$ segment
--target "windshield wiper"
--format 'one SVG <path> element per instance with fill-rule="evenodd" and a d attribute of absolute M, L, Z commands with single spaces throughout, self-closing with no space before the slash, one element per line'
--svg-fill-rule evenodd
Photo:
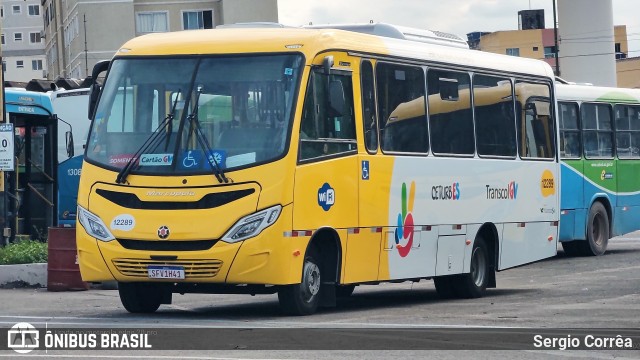
<path fill-rule="evenodd" d="M 166 135 L 168 140 L 172 133 L 164 130 L 167 129 L 171 130 L 175 111 L 181 90 L 179 89 L 174 100 L 170 113 L 165 117 L 161 123 L 152 133 L 141 146 L 127 162 L 123 168 L 121 169 L 116 178 L 116 183 L 121 184 L 125 183 L 127 177 L 133 168 L 136 161 L 139 156 L 150 148 L 157 146 L 162 139 L 161 135 Z"/>
<path fill-rule="evenodd" d="M 211 167 L 216 178 L 221 183 L 229 183 L 229 180 L 224 173 L 224 171 L 214 156 L 213 151 L 206 137 L 202 132 L 198 116 L 199 108 L 199 99 L 202 92 L 202 86 L 198 86 L 194 102 L 194 109 L 191 114 L 189 114 L 187 118 L 192 124 L 194 128 L 197 140 L 206 152 L 205 156 L 208 162 Z"/>

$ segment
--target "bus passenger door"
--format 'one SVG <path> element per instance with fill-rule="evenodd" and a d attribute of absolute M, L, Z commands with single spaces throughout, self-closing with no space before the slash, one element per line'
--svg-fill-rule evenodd
<path fill-rule="evenodd" d="M 393 228 L 388 228 L 388 209 L 389 195 L 393 164 L 392 158 L 383 156 L 378 149 L 378 124 L 376 118 L 376 109 L 373 66 L 370 60 L 363 60 L 360 65 L 360 77 L 353 82 L 359 82 L 360 93 L 356 97 L 356 109 L 361 110 L 361 118 L 357 120 L 363 126 L 358 128 L 359 144 L 364 148 L 359 151 L 357 168 L 358 190 L 358 221 L 360 228 L 360 234 L 349 234 L 347 246 L 348 260 L 346 261 L 344 281 L 348 283 L 380 280 L 379 268 L 381 259 L 386 262 L 386 257 L 381 257 L 382 253 L 386 256 L 388 252 L 383 249 L 389 236 L 393 237 Z M 382 276 L 388 279 L 388 274 Z"/>
<path fill-rule="evenodd" d="M 639 229 L 640 225 L 637 220 L 640 219 L 640 196 L 636 195 L 621 195 L 625 193 L 637 193 L 639 177 L 638 176 L 638 169 L 640 169 L 640 145 L 640 107 L 627 105 L 615 105 L 614 110 L 616 127 L 615 131 L 616 137 L 616 142 L 618 160 L 615 161 L 616 167 L 616 180 L 618 192 L 616 198 L 616 203 L 614 206 L 613 223 L 610 225 L 614 236 L 628 233 Z"/>
<path fill-rule="evenodd" d="M 295 176 L 293 222 L 293 230 L 316 231 L 324 227 L 336 229 L 340 237 L 341 252 L 345 261 L 347 254 L 347 233 L 355 233 L 358 226 L 358 164 L 351 73 L 332 69 L 328 75 L 320 68 L 315 68 L 311 71 L 305 99 L 299 133 L 298 150 L 298 165 Z M 349 258 L 356 258 L 358 254 L 352 254 Z"/>
<path fill-rule="evenodd" d="M 584 163 L 582 159 L 582 149 L 578 113 L 578 103 L 568 102 L 564 103 L 560 102 L 559 106 L 560 128 L 561 181 L 561 203 L 560 228 L 559 241 L 567 241 L 575 239 L 584 239 L 585 217 L 584 182 Z"/>
<path fill-rule="evenodd" d="M 15 113 L 10 113 L 10 121 L 14 123 L 16 136 L 16 149 L 17 165 L 14 177 L 11 182 L 12 190 L 17 194 L 15 202 L 11 202 L 10 210 L 13 216 L 12 226 L 14 233 L 28 235 L 34 239 L 45 239 L 49 227 L 56 226 L 56 208 L 57 146 L 56 142 L 57 124 L 55 117 L 44 115 L 27 115 Z"/>

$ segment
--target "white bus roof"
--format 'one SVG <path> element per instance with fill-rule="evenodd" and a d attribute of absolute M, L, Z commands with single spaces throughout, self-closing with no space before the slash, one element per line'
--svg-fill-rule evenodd
<path fill-rule="evenodd" d="M 556 96 L 559 101 L 565 101 L 569 100 L 580 101 L 592 101 L 615 102 L 631 102 L 640 103 L 640 89 L 619 88 L 570 84 L 564 84 L 556 83 Z"/>
<path fill-rule="evenodd" d="M 317 29 L 336 29 L 362 33 L 379 36 L 413 41 L 455 47 L 468 49 L 469 47 L 467 42 L 458 36 L 454 34 L 437 31 L 400 26 L 383 23 L 371 23 L 369 24 L 340 24 L 314 25 L 304 26 L 304 28 Z"/>
<path fill-rule="evenodd" d="M 135 38 L 125 43 L 117 53 L 118 57 L 136 56 L 258 53 L 283 52 L 303 52 L 308 59 L 313 59 L 319 54 L 328 50 L 339 50 L 365 56 L 403 58 L 410 60 L 425 61 L 449 65 L 500 70 L 498 71 L 541 76 L 551 79 L 555 77 L 550 66 L 544 61 L 472 50 L 439 44 L 426 43 L 331 28 L 310 29 L 306 28 L 272 27 L 242 28 L 214 29 L 181 31 L 165 33 L 152 33 Z"/>

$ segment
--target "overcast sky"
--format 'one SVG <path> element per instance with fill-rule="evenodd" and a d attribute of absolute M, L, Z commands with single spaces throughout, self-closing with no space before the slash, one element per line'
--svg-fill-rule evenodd
<path fill-rule="evenodd" d="M 279 22 L 288 25 L 322 24 L 337 23 L 368 23 L 371 19 L 375 22 L 384 22 L 393 24 L 454 33 L 465 39 L 468 32 L 479 31 L 517 30 L 518 26 L 517 11 L 529 9 L 545 9 L 546 27 L 553 28 L 552 0 L 278 0 Z M 629 57 L 640 57 L 640 0 L 613 0 L 614 25 L 626 25 L 629 44 Z"/>

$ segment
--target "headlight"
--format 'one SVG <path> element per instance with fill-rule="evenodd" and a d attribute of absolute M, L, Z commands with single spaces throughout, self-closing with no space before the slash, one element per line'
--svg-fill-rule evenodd
<path fill-rule="evenodd" d="M 99 240 L 106 242 L 114 240 L 115 238 L 110 232 L 105 224 L 99 217 L 80 206 L 78 206 L 77 216 L 79 222 L 87 232 L 89 234 Z"/>
<path fill-rule="evenodd" d="M 222 238 L 222 240 L 228 243 L 233 243 L 247 239 L 258 235 L 261 231 L 270 226 L 277 220 L 281 212 L 282 207 L 279 205 L 274 206 L 244 217 L 237 222 L 231 228 Z"/>

